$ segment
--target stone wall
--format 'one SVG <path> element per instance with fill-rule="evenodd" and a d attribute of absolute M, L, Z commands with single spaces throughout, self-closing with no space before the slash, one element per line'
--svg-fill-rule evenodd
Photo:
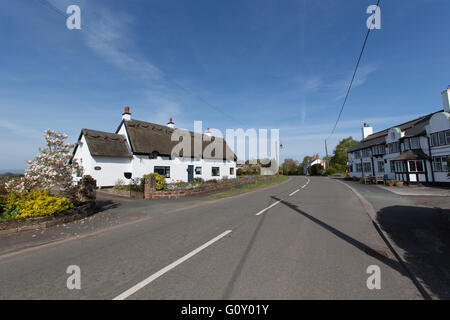
<path fill-rule="evenodd" d="M 0 235 L 4 235 L 23 231 L 32 230 L 43 229 L 60 224 L 67 223 L 85 218 L 91 215 L 95 212 L 95 202 L 92 201 L 81 206 L 74 208 L 68 210 L 63 212 L 48 216 L 31 217 L 27 218 L 11 220 L 0 221 Z"/>
<path fill-rule="evenodd" d="M 153 199 L 176 199 L 182 197 L 192 196 L 226 190 L 260 181 L 268 180 L 274 178 L 274 176 L 262 176 L 258 177 L 252 177 L 244 179 L 229 181 L 231 182 L 224 182 L 212 183 L 208 185 L 189 189 L 173 190 L 164 190 L 158 191 L 156 190 L 154 182 L 148 181 L 146 180 L 145 184 L 144 199 L 148 200 Z"/>

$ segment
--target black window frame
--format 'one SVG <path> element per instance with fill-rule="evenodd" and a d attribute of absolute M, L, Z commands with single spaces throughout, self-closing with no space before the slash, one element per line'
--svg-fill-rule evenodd
<path fill-rule="evenodd" d="M 166 177 L 164 178 L 170 178 L 170 166 L 154 166 L 154 168 L 153 172 L 156 173 L 160 174 L 164 176 Z"/>
<path fill-rule="evenodd" d="M 220 167 L 211 167 L 211 175 L 214 177 L 220 176 Z M 214 174 L 215 169 L 217 170 L 217 174 Z"/>

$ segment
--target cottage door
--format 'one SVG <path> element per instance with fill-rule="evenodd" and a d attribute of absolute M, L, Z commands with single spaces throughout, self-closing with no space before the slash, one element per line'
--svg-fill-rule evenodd
<path fill-rule="evenodd" d="M 192 165 L 188 165 L 188 170 L 187 168 L 188 176 L 188 182 L 193 182 L 194 176 L 194 166 Z"/>

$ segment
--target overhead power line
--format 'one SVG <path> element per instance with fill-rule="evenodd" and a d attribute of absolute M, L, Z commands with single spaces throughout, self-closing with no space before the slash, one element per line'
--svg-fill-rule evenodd
<path fill-rule="evenodd" d="M 208 101 L 204 98 L 195 93 L 191 90 L 182 85 L 177 81 L 171 78 L 165 73 L 163 73 L 163 77 L 169 82 L 190 95 L 200 101 L 205 105 L 214 110 L 224 115 L 235 122 L 239 123 L 240 125 L 244 125 L 243 123 L 229 114 L 225 112 L 218 107 Z M 55 6 L 48 0 L 37 0 L 44 6 L 67 19 L 67 14 Z M 99 36 L 99 34 L 91 29 L 83 22 L 83 30 L 90 33 L 94 35 L 103 42 L 108 43 L 104 37 Z M 129 58 L 134 59 L 127 51 L 119 47 L 117 49 L 123 54 Z"/>
<path fill-rule="evenodd" d="M 369 27 L 365 37 L 361 51 L 359 55 L 355 69 L 346 93 L 346 95 L 335 123 L 333 128 L 330 134 L 327 139 L 329 139 L 334 133 L 338 124 L 345 106 L 347 101 L 354 81 L 365 49 L 371 30 Z M 381 0 L 378 0 L 377 5 L 377 9 L 375 10 L 378 10 Z"/>

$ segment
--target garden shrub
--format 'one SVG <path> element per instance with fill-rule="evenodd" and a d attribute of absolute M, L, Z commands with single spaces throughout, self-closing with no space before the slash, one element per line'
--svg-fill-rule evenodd
<path fill-rule="evenodd" d="M 69 199 L 62 197 L 52 195 L 47 191 L 37 189 L 25 194 L 20 194 L 13 192 L 9 193 L 6 197 L 4 195 L 1 206 L 2 208 L 1 218 L 5 219 L 24 218 L 29 217 L 50 215 L 67 210 L 74 207 L 74 204 Z"/>
<path fill-rule="evenodd" d="M 202 184 L 204 183 L 204 179 L 199 177 L 195 178 L 194 177 L 193 182 L 196 184 Z"/>
<path fill-rule="evenodd" d="M 238 168 L 236 171 L 236 175 L 239 176 L 245 175 L 244 174 L 244 172 L 242 168 Z"/>
<path fill-rule="evenodd" d="M 329 175 L 333 175 L 337 173 L 338 172 L 335 168 L 331 167 L 330 167 L 326 169 L 325 174 Z"/>
<path fill-rule="evenodd" d="M 314 164 L 308 168 L 308 172 L 311 176 L 322 175 L 323 171 L 324 173 L 324 168 L 319 164 Z"/>
<path fill-rule="evenodd" d="M 144 179 L 148 177 L 152 176 L 155 178 L 156 186 L 156 190 L 162 190 L 165 188 L 166 184 L 165 176 L 162 175 L 157 173 L 151 173 L 143 176 Z"/>

